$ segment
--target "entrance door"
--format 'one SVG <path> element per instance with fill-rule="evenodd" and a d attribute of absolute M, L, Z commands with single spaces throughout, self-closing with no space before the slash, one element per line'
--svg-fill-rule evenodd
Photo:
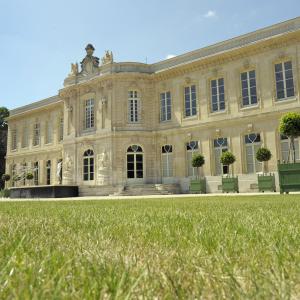
<path fill-rule="evenodd" d="M 127 181 L 133 183 L 142 183 L 144 178 L 144 168 L 143 155 L 143 151 L 141 147 L 137 145 L 131 145 L 127 150 Z"/>

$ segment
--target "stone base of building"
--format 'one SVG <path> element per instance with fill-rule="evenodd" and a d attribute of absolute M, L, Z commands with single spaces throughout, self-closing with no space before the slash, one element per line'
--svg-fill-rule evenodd
<path fill-rule="evenodd" d="M 78 195 L 78 186 L 68 186 L 58 185 L 56 186 L 38 186 L 24 187 L 20 187 L 10 188 L 10 198 L 58 198 L 77 197 Z"/>

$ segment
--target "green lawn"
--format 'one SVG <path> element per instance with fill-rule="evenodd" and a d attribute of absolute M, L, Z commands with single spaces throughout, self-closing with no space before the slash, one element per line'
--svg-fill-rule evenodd
<path fill-rule="evenodd" d="M 0 202 L 0 299 L 6 299 L 146 299 L 202 298 L 207 299 L 300 299 L 300 195 L 280 195 L 255 197 L 224 197 L 136 200 L 83 201 L 65 202 Z"/>

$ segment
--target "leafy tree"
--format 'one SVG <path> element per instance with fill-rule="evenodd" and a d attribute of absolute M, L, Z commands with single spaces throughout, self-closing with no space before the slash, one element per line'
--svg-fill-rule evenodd
<path fill-rule="evenodd" d="M 288 138 L 290 142 L 288 160 L 290 160 L 290 151 L 292 151 L 292 160 L 295 164 L 296 160 L 295 139 L 300 136 L 300 113 L 293 112 L 289 112 L 282 116 L 280 123 L 279 129 L 280 133 L 288 137 Z"/>
<path fill-rule="evenodd" d="M 236 160 L 235 156 L 231 153 L 231 152 L 227 151 L 223 153 L 220 159 L 220 161 L 223 165 L 227 165 L 229 169 L 229 166 L 235 162 Z M 232 176 L 234 175 L 234 171 L 232 166 Z"/>
<path fill-rule="evenodd" d="M 5 107 L 0 107 L 0 128 L 7 129 L 7 121 L 6 123 L 5 118 L 7 118 L 9 115 L 9 110 Z"/>
<path fill-rule="evenodd" d="M 203 166 L 205 162 L 205 159 L 203 155 L 201 154 L 197 154 L 193 156 L 192 161 L 192 166 L 196 168 L 197 168 L 198 177 L 199 176 L 200 176 L 199 172 L 199 168 Z"/>
<path fill-rule="evenodd" d="M 256 158 L 258 161 L 263 163 L 263 173 L 266 173 L 266 162 L 270 160 L 272 156 L 271 151 L 268 149 L 263 147 L 259 149 L 258 150 L 256 153 Z"/>

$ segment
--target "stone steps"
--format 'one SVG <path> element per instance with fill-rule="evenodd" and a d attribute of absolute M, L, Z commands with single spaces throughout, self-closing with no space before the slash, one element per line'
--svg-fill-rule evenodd
<path fill-rule="evenodd" d="M 83 197 L 86 196 L 107 196 L 111 195 L 126 196 L 131 196 L 154 195 L 166 195 L 179 194 L 181 193 L 179 185 L 175 184 L 135 184 L 137 185 L 115 186 L 116 187 L 110 186 L 79 186 L 79 196 Z"/>
<path fill-rule="evenodd" d="M 175 184 L 138 184 L 136 185 L 128 185 L 124 187 L 124 189 L 119 195 L 126 196 L 130 196 L 149 195 L 165 195 L 180 194 L 180 189 L 179 185 Z"/>

